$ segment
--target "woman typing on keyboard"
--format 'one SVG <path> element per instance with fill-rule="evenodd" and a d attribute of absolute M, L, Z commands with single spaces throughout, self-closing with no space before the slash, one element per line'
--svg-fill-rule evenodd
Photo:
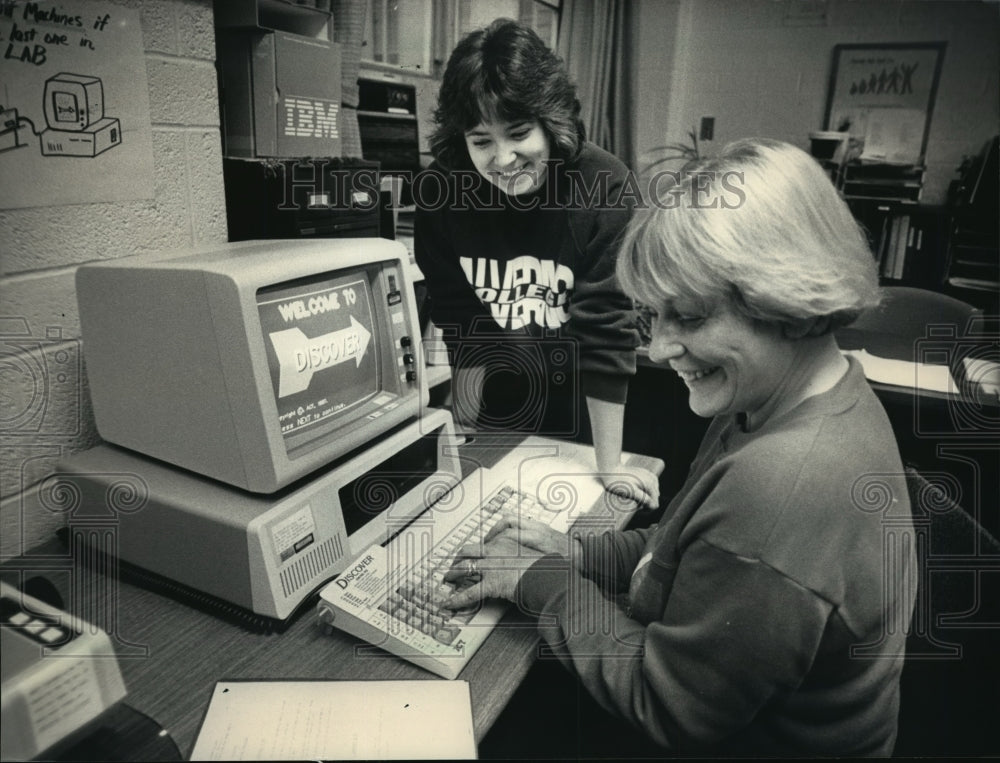
<path fill-rule="evenodd" d="M 712 421 L 684 485 L 655 527 L 571 539 L 528 521 L 509 516 L 480 549 L 466 548 L 454 575 L 474 566 L 478 583 L 453 595 L 450 605 L 458 608 L 485 597 L 504 597 L 539 617 L 539 631 L 546 646 L 606 712 L 626 722 L 630 741 L 641 738 L 654 749 L 699 755 L 890 755 L 895 741 L 904 638 L 914 602 L 912 545 L 891 546 L 890 538 L 913 533 L 902 467 L 890 423 L 857 364 L 840 354 L 831 332 L 878 302 L 877 276 L 863 236 L 818 163 L 798 148 L 772 141 L 741 141 L 690 169 L 658 204 L 638 212 L 627 230 L 618 266 L 619 277 L 630 295 L 655 309 L 650 357 L 677 372 L 688 386 L 690 408 Z"/>

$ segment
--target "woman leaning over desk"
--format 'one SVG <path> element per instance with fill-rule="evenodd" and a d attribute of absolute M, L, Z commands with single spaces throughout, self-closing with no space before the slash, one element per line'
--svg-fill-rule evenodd
<path fill-rule="evenodd" d="M 453 369 L 453 410 L 459 425 L 593 441 L 598 473 L 604 481 L 633 491 L 643 505 L 657 505 L 658 479 L 646 470 L 621 465 L 624 402 L 638 342 L 631 302 L 619 288 L 614 270 L 618 239 L 630 215 L 629 197 L 622 194 L 628 171 L 619 160 L 585 140 L 578 98 L 560 59 L 527 27 L 505 18 L 465 37 L 450 56 L 440 90 L 431 145 L 436 162 L 415 180 L 415 254 L 431 298 L 431 318 L 444 335 Z"/>
<path fill-rule="evenodd" d="M 467 548 L 453 574 L 475 567 L 479 583 L 452 597 L 456 608 L 486 595 L 507 598 L 540 617 L 538 628 L 544 642 L 606 711 L 627 720 L 657 745 L 687 754 L 890 755 L 895 740 L 905 629 L 913 608 L 913 545 L 887 550 L 884 522 L 901 535 L 912 530 L 902 466 L 889 421 L 856 362 L 841 355 L 830 332 L 879 300 L 874 263 L 861 233 L 819 165 L 800 149 L 773 141 L 742 141 L 701 163 L 670 191 L 669 202 L 639 211 L 629 227 L 617 269 L 626 291 L 657 310 L 649 355 L 685 380 L 693 412 L 713 418 L 684 485 L 655 527 L 568 540 L 535 523 L 509 518 L 482 548 Z"/>

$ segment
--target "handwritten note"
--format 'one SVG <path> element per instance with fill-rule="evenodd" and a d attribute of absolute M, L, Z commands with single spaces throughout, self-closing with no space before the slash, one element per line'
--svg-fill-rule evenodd
<path fill-rule="evenodd" d="M 237 681 L 217 683 L 191 755 L 191 760 L 306 760 L 468 759 L 476 757 L 468 682 L 461 681 L 415 680 L 407 681 Z"/>
<path fill-rule="evenodd" d="M 110 3 L 67 0 L 56 3 L 0 0 L 0 172 L 6 181 L 0 185 L 0 209 L 47 206 L 104 201 L 119 201 L 152 198 L 154 193 L 149 97 L 139 11 Z"/>

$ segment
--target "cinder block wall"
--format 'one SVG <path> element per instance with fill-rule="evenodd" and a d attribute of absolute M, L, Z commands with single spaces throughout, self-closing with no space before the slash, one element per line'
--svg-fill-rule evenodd
<path fill-rule="evenodd" d="M 227 237 L 211 0 L 125 0 L 116 3 L 140 11 L 152 127 L 154 199 L 122 203 L 100 203 L 0 211 L 0 555 L 9 558 L 45 539 L 66 521 L 59 511 L 24 507 L 40 505 L 26 498 L 37 484 L 54 470 L 60 458 L 99 442 L 89 401 L 74 287 L 75 267 L 89 261 L 225 241 Z"/>

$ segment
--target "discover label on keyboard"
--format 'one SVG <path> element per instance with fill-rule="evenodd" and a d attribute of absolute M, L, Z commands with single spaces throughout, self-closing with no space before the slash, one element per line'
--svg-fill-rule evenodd
<path fill-rule="evenodd" d="M 411 599 L 422 599 L 425 606 L 428 602 L 429 591 L 412 592 L 410 600 L 396 590 L 404 587 L 389 562 L 389 550 L 377 544 L 364 552 L 352 567 L 323 589 L 318 607 L 320 621 L 356 636 L 365 641 L 446 678 L 455 678 L 491 630 L 487 627 L 467 628 L 468 623 L 453 619 L 451 613 L 421 606 Z M 499 619 L 505 607 L 497 606 L 498 611 L 495 621 Z M 492 605 L 487 603 L 480 613 Z"/>

